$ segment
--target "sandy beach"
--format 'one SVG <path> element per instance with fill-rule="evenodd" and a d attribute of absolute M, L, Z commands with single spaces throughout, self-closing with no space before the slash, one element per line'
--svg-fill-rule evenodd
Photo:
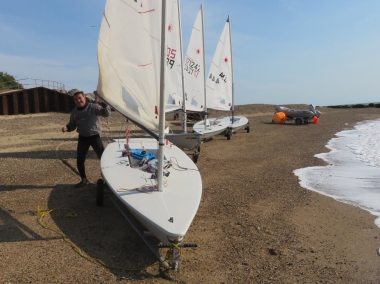
<path fill-rule="evenodd" d="M 0 116 L 0 259 L 0 283 L 300 283 L 380 283 L 380 257 L 376 251 L 380 245 L 380 229 L 374 223 L 375 217 L 365 211 L 302 188 L 292 170 L 305 167 L 325 165 L 324 161 L 313 156 L 328 151 L 326 144 L 339 131 L 353 128 L 358 121 L 380 118 L 380 108 L 347 109 L 317 108 L 323 113 L 318 124 L 298 126 L 290 122 L 283 125 L 272 124 L 274 105 L 245 105 L 236 107 L 236 114 L 248 116 L 251 133 L 241 130 L 229 141 L 221 135 L 203 144 L 197 165 L 201 173 L 203 184 L 202 200 L 196 217 L 186 236 L 186 243 L 196 243 L 199 247 L 183 250 L 183 261 L 178 272 L 164 269 L 126 221 L 110 200 L 105 198 L 103 207 L 96 207 L 96 182 L 100 175 L 99 162 L 91 149 L 86 164 L 86 170 L 91 184 L 78 190 L 72 186 L 80 180 L 76 168 L 76 133 L 62 133 L 61 128 L 68 122 L 69 114 L 59 113 L 47 113 L 11 116 Z M 45 209 L 59 209 L 42 219 L 48 226 L 59 230 L 86 256 L 99 259 L 110 267 L 106 267 L 81 256 L 58 233 L 40 226 L 36 212 L 38 207 Z M 103 134 L 105 145 L 107 136 L 117 138 L 124 129 L 122 117 L 114 111 L 105 123 Z M 177 121 L 168 121 L 174 130 L 180 128 Z M 289 105 L 289 107 L 307 109 L 307 105 Z M 69 210 L 76 212 L 71 218 L 65 217 Z M 225 114 L 214 112 L 215 117 Z M 140 132 L 133 127 L 133 131 L 136 135 Z"/>

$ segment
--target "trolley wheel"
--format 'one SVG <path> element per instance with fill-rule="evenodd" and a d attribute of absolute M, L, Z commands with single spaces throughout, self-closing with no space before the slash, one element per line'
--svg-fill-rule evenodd
<path fill-rule="evenodd" d="M 231 140 L 231 132 L 229 131 L 228 130 L 226 134 L 227 140 Z"/>
<path fill-rule="evenodd" d="M 193 162 L 196 163 L 197 163 L 199 155 L 198 153 L 194 152 L 193 155 Z"/>
<path fill-rule="evenodd" d="M 251 132 L 250 131 L 250 127 L 248 125 L 246 128 L 247 133 Z"/>
<path fill-rule="evenodd" d="M 302 124 L 302 120 L 300 118 L 296 118 L 295 122 L 297 126 L 298 125 L 301 125 Z"/>
<path fill-rule="evenodd" d="M 103 179 L 98 179 L 97 182 L 97 187 L 96 204 L 97 206 L 101 206 L 103 205 L 104 197 L 104 183 Z"/>

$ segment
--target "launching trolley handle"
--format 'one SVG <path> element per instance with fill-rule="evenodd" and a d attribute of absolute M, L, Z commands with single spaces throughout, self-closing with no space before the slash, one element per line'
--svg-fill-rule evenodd
<path fill-rule="evenodd" d="M 189 247 L 197 247 L 197 244 L 180 244 L 177 246 L 186 248 Z M 158 244 L 158 248 L 170 248 L 174 245 L 170 244 Z"/>

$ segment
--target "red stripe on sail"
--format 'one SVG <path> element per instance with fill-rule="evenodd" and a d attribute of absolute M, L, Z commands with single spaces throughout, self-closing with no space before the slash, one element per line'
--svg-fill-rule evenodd
<path fill-rule="evenodd" d="M 147 66 L 152 64 L 152 62 L 146 64 L 142 64 L 138 65 L 138 67 L 142 67 Z"/>
<path fill-rule="evenodd" d="M 152 12 L 156 10 L 153 9 L 151 10 L 150 10 L 142 12 L 137 12 L 140 14 L 142 14 Z"/>

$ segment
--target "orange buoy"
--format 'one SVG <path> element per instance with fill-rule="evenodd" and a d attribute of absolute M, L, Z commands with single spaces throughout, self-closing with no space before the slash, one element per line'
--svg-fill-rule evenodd
<path fill-rule="evenodd" d="M 320 119 L 316 116 L 313 116 L 313 117 L 310 123 L 313 123 L 314 124 L 318 122 L 319 120 Z"/>
<path fill-rule="evenodd" d="M 286 119 L 286 116 L 284 112 L 278 112 L 274 113 L 272 121 L 273 122 L 277 124 L 281 124 L 285 123 Z"/>

